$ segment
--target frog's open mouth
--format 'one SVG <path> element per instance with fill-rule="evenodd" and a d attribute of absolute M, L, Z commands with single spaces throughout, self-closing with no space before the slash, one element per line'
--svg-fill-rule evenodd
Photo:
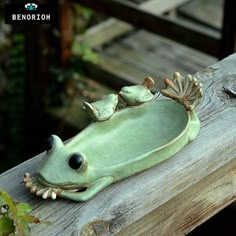
<path fill-rule="evenodd" d="M 38 196 L 42 196 L 43 199 L 51 198 L 51 199 L 55 200 L 57 196 L 60 196 L 62 192 L 65 192 L 76 193 L 85 191 L 87 188 L 88 187 L 84 186 L 79 187 L 73 184 L 69 184 L 61 186 L 57 185 L 50 184 L 50 183 L 43 179 L 43 177 L 39 175 L 36 176 L 38 177 L 31 177 L 29 173 L 25 173 L 24 175 L 23 182 L 27 188 L 29 188 L 31 193 L 35 193 Z"/>

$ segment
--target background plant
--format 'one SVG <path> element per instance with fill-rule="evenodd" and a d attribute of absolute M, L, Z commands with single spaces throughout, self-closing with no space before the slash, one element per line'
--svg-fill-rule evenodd
<path fill-rule="evenodd" d="M 20 202 L 16 203 L 12 199 L 7 193 L 0 189 L 0 235 L 3 236 L 17 235 L 20 236 L 26 236 L 30 235 L 30 230 L 29 223 L 40 223 L 40 220 L 36 217 L 29 214 L 32 210 L 31 206 L 25 203 Z"/>

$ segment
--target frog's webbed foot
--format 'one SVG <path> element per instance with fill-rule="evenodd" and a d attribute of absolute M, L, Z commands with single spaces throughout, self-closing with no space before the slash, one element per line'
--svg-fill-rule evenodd
<path fill-rule="evenodd" d="M 47 182 L 39 176 L 31 177 L 29 173 L 25 173 L 23 180 L 24 185 L 25 184 L 26 188 L 29 188 L 31 193 L 32 193 L 43 198 L 43 199 L 47 199 L 50 198 L 54 200 L 58 197 L 61 197 L 69 199 L 76 201 L 85 201 L 89 199 L 95 195 L 100 191 L 115 181 L 113 177 L 104 177 L 97 180 L 90 185 L 89 186 L 83 185 L 85 186 L 78 186 L 74 185 L 69 188 L 66 185 L 62 186 L 55 186 Z"/>
<path fill-rule="evenodd" d="M 57 196 L 58 192 L 57 188 L 50 187 L 48 186 L 44 186 L 37 181 L 35 177 L 31 177 L 29 173 L 25 173 L 24 175 L 23 182 L 26 187 L 30 189 L 30 192 L 36 194 L 38 196 L 42 196 L 43 199 L 51 198 L 51 199 L 55 200 Z"/>
<path fill-rule="evenodd" d="M 175 72 L 172 80 L 168 79 L 169 78 L 165 79 L 166 88 L 161 90 L 161 93 L 165 96 L 169 97 L 175 100 L 186 108 L 186 110 L 191 111 L 199 104 L 203 96 L 202 84 L 195 78 L 191 75 L 187 75 L 186 77 L 182 77 L 179 72 Z"/>
<path fill-rule="evenodd" d="M 83 191 L 79 192 L 73 192 L 63 191 L 63 190 L 58 193 L 59 196 L 65 198 L 80 202 L 89 200 L 91 198 L 97 194 L 99 192 L 114 182 L 114 178 L 110 176 L 106 177 L 103 177 L 99 179 L 94 182 Z"/>

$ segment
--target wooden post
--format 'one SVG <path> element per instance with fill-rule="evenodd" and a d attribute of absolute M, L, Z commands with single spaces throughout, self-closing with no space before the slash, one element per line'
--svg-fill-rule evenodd
<path fill-rule="evenodd" d="M 224 7 L 224 15 L 222 33 L 222 37 L 220 46 L 219 59 L 221 59 L 227 56 L 236 51 L 236 13 L 235 15 L 236 9 L 236 1 L 234 0 L 225 0 Z"/>
<path fill-rule="evenodd" d="M 72 36 L 73 32 L 72 29 L 72 14 L 70 4 L 68 0 L 64 0 L 59 2 L 59 15 L 61 39 L 61 62 L 63 66 L 68 60 L 71 56 L 71 52 Z"/>
<path fill-rule="evenodd" d="M 53 35 L 51 37 L 51 45 L 55 50 L 55 60 L 58 64 L 59 65 L 64 66 L 68 61 L 71 55 L 71 51 L 72 37 L 73 32 L 72 27 L 72 14 L 69 0 L 52 0 L 51 3 L 58 7 L 55 9 L 56 13 L 56 21 L 52 26 Z"/>

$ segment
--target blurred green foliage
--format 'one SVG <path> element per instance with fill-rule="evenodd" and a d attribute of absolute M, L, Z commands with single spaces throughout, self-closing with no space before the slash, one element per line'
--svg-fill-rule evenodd
<path fill-rule="evenodd" d="M 26 236 L 30 235 L 30 230 L 29 223 L 40 223 L 40 220 L 36 217 L 29 214 L 32 210 L 31 206 L 25 203 L 19 202 L 18 203 L 14 202 L 10 196 L 4 191 L 0 189 L 0 235 L 3 236 L 17 235 L 20 236 Z"/>

